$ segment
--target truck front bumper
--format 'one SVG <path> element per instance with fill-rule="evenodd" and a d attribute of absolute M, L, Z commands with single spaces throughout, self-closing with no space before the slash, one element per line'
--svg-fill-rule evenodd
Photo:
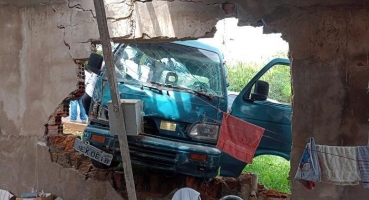
<path fill-rule="evenodd" d="M 148 135 L 140 135 L 138 136 L 127 136 L 128 140 L 130 155 L 132 163 L 158 169 L 166 170 L 167 171 L 205 178 L 212 178 L 217 175 L 222 152 L 214 147 L 197 144 L 188 143 L 155 137 Z M 118 136 L 110 134 L 109 130 L 87 126 L 84 132 L 83 142 L 87 142 L 92 145 L 114 155 L 113 161 L 123 161 L 120 153 Z M 101 142 L 97 142 L 91 139 L 92 135 L 96 135 L 105 137 L 105 142 L 102 144 Z"/>

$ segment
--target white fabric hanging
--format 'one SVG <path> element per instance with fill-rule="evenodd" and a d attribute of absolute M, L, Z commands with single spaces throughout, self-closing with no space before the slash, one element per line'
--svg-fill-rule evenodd
<path fill-rule="evenodd" d="M 360 174 L 358 167 L 357 156 L 357 147 L 337 146 L 316 145 L 316 148 L 321 169 L 321 181 L 324 182 L 333 184 L 338 185 L 358 185 L 361 179 Z"/>
<path fill-rule="evenodd" d="M 0 200 L 8 200 L 14 196 L 9 192 L 5 190 L 0 189 Z"/>
<path fill-rule="evenodd" d="M 200 200 L 200 193 L 195 190 L 191 188 L 181 188 L 173 195 L 172 200 Z"/>

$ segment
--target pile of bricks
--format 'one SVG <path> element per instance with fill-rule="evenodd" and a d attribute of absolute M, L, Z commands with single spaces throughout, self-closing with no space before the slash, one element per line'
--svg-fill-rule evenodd
<path fill-rule="evenodd" d="M 209 180 L 178 174 L 137 166 L 133 165 L 133 169 L 136 191 L 138 199 L 171 199 L 171 194 L 176 190 L 185 187 L 192 188 L 201 193 L 201 199 L 206 200 L 215 200 L 227 195 L 236 195 L 244 199 L 273 200 L 290 200 L 290 195 L 276 191 L 270 190 L 259 184 L 257 193 L 255 197 L 251 197 L 251 190 L 253 183 L 253 174 L 247 173 L 241 175 L 237 178 L 226 177 L 219 177 Z M 48 145 L 50 150 L 52 161 L 57 163 L 66 168 L 73 168 L 86 177 L 102 181 L 106 181 L 110 182 L 113 188 L 125 198 L 127 197 L 123 171 L 119 167 L 106 170 L 98 169 L 93 167 L 90 159 L 75 151 L 73 146 L 76 135 L 64 135 L 48 137 Z"/>

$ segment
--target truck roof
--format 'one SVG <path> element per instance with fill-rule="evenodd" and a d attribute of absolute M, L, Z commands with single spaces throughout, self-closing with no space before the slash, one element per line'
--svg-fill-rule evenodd
<path fill-rule="evenodd" d="M 216 53 L 222 57 L 223 59 L 223 55 L 221 51 L 217 48 L 201 42 L 197 40 L 186 40 L 184 41 L 175 41 L 172 43 L 183 45 L 197 48 L 207 50 L 212 51 Z"/>

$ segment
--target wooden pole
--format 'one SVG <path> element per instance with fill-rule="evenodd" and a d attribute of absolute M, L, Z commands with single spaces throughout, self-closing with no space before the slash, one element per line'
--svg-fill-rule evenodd
<path fill-rule="evenodd" d="M 117 81 L 115 72 L 114 61 L 108 28 L 107 23 L 104 4 L 104 0 L 94 0 L 94 4 L 96 13 L 96 17 L 98 25 L 105 63 L 110 90 L 112 102 L 114 113 L 114 115 L 108 115 L 114 117 L 116 122 L 120 122 L 116 124 L 115 130 L 118 130 L 117 134 L 119 139 L 121 155 L 122 155 L 124 173 L 127 190 L 128 198 L 130 200 L 137 200 L 136 194 L 131 163 L 129 152 L 127 137 L 123 112 L 123 106 L 120 105 L 120 99 L 118 89 Z"/>

